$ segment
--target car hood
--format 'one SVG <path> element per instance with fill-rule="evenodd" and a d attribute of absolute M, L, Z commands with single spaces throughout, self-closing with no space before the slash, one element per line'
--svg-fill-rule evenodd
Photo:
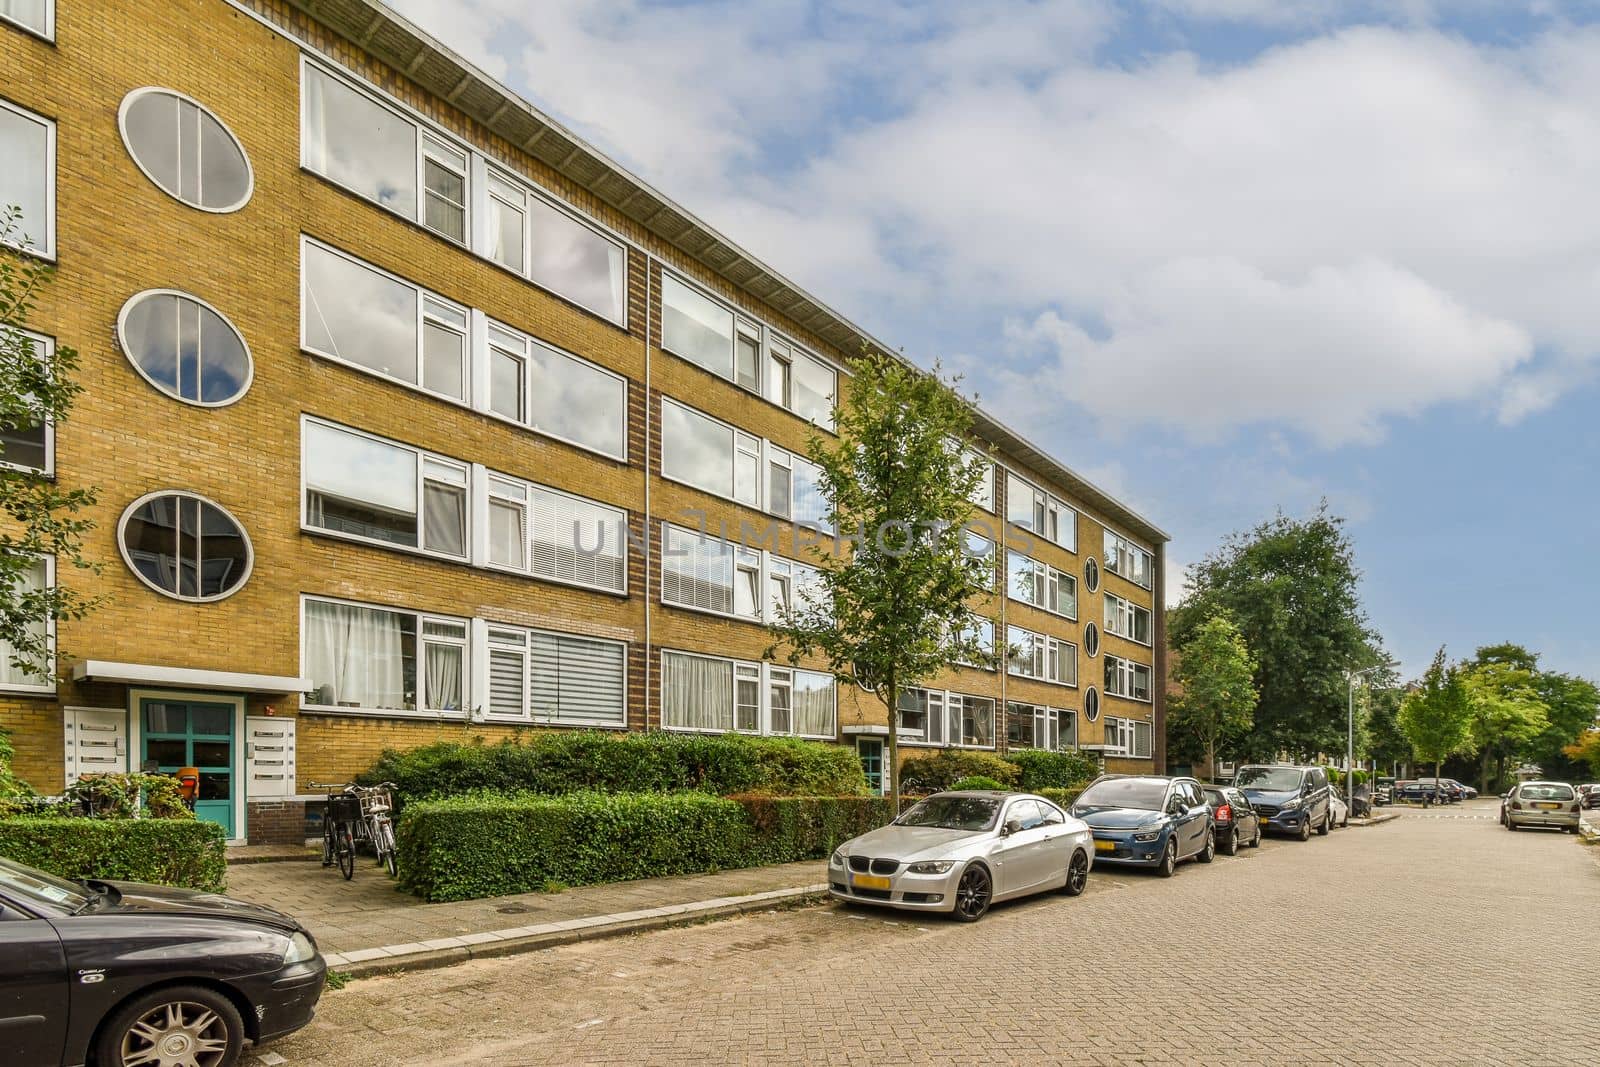
<path fill-rule="evenodd" d="M 302 925 L 291 916 L 271 908 L 218 894 L 189 889 L 134 882 L 112 881 L 90 881 L 91 886 L 109 886 L 114 890 L 105 904 L 96 910 L 96 914 L 126 916 L 145 914 L 149 915 L 239 919 L 256 923 L 292 933 L 303 929 Z"/>
<path fill-rule="evenodd" d="M 1075 807 L 1071 814 L 1084 822 L 1093 829 L 1121 830 L 1132 829 L 1149 824 L 1163 824 L 1166 820 L 1166 816 L 1159 812 L 1146 809 L 1114 808 L 1091 808 L 1080 809 Z"/>
<path fill-rule="evenodd" d="M 891 824 L 877 829 L 846 842 L 842 847 L 846 855 L 862 855 L 907 861 L 931 853 L 938 853 L 940 858 L 950 858 L 946 855 L 957 849 L 982 842 L 990 837 L 994 831 L 971 831 L 919 826 L 904 826 Z"/>
<path fill-rule="evenodd" d="M 1253 804 L 1258 803 L 1270 804 L 1281 807 L 1293 800 L 1299 799 L 1301 794 L 1298 790 L 1276 791 L 1260 790 L 1243 786 L 1242 791 Z"/>

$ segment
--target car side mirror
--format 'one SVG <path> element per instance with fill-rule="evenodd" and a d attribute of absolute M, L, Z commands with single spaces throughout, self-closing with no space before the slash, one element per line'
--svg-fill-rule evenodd
<path fill-rule="evenodd" d="M 1020 831 L 1022 827 L 1021 819 L 1013 818 L 1007 820 L 1002 828 L 1002 832 L 1003 836 L 1009 836 Z"/>

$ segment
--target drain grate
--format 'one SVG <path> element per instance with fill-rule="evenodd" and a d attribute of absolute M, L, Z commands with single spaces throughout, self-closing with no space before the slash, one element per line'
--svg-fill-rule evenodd
<path fill-rule="evenodd" d="M 518 903 L 510 903 L 496 908 L 497 912 L 503 914 L 523 914 L 531 912 L 533 910 L 526 905 Z"/>

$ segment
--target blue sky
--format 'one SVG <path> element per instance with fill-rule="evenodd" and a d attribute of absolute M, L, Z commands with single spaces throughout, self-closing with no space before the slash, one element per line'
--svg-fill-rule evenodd
<path fill-rule="evenodd" d="M 1479 644 L 1514 639 L 1542 652 L 1546 665 L 1600 678 L 1600 637 L 1591 608 L 1600 584 L 1600 2 L 1485 0 L 1151 0 L 1147 3 L 930 0 L 563 0 L 392 0 L 400 10 L 818 296 L 914 358 L 960 370 L 996 414 L 1169 529 L 1180 566 L 1278 509 L 1303 516 L 1324 499 L 1350 523 L 1371 618 L 1407 672 L 1418 672 L 1441 642 L 1461 656 Z"/>

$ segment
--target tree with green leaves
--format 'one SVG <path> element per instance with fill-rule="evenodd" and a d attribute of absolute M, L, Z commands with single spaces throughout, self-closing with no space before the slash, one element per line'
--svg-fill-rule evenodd
<path fill-rule="evenodd" d="M 46 347 L 25 331 L 41 291 L 54 279 L 53 266 L 16 249 L 26 243 L 20 232 L 20 212 L 14 208 L 0 211 L 0 517 L 0 647 L 15 672 L 44 679 L 54 675 L 56 652 L 50 641 L 51 623 L 84 617 L 100 601 L 65 583 L 38 581 L 44 559 L 54 557 L 58 575 L 65 565 L 98 574 L 99 565 L 83 558 L 82 539 L 95 524 L 82 513 L 96 502 L 93 488 L 61 489 L 56 480 L 31 469 L 33 462 L 16 466 L 8 451 L 22 448 L 46 424 L 61 425 L 82 388 L 73 378 L 80 357 L 74 348 L 60 343 Z"/>
<path fill-rule="evenodd" d="M 963 527 L 973 515 L 972 500 L 985 474 L 963 444 L 971 428 L 971 407 L 938 372 L 922 372 L 888 355 L 865 348 L 851 363 L 850 404 L 835 408 L 836 439 L 811 436 L 807 455 L 820 469 L 820 490 L 829 507 L 829 519 L 848 549 L 825 542 L 810 547 L 820 572 L 821 591 L 782 613 L 768 659 L 785 649 L 790 662 L 821 655 L 844 684 L 856 684 L 876 695 L 888 709 L 887 764 L 891 797 L 899 804 L 898 709 L 900 694 L 960 662 L 988 662 L 995 654 L 977 643 L 975 609 L 992 596 L 993 564 L 968 555 Z"/>
<path fill-rule="evenodd" d="M 1364 712 L 1367 741 L 1366 754 L 1376 761 L 1381 770 L 1384 765 L 1409 761 L 1412 755 L 1410 743 L 1398 728 L 1398 714 L 1405 690 L 1391 686 L 1358 690 L 1358 716 Z M 1363 751 L 1358 745 L 1358 755 Z"/>
<path fill-rule="evenodd" d="M 1280 514 L 1245 533 L 1236 533 L 1187 572 L 1191 591 L 1168 618 L 1173 647 L 1184 647 L 1207 620 L 1221 613 L 1232 619 L 1257 662 L 1254 683 L 1259 695 L 1252 732 L 1239 743 L 1241 757 L 1266 760 L 1283 753 L 1306 760 L 1322 752 L 1344 751 L 1348 673 L 1385 661 L 1378 637 L 1369 628 L 1358 594 L 1359 574 L 1343 520 L 1329 513 L 1325 502 L 1310 519 L 1299 520 Z"/>
<path fill-rule="evenodd" d="M 1529 745 L 1549 727 L 1548 710 L 1536 689 L 1537 671 L 1508 661 L 1484 658 L 1485 649 L 1479 649 L 1478 658 L 1463 667 L 1463 676 L 1471 706 L 1472 745 L 1479 758 L 1479 790 L 1486 795 L 1491 793 L 1490 762 L 1497 762 L 1495 785 L 1504 779 L 1508 762 L 1523 755 Z"/>
<path fill-rule="evenodd" d="M 1600 779 L 1600 727 L 1585 731 L 1574 743 L 1565 747 L 1564 753 L 1568 758 L 1586 765 L 1590 775 Z"/>
<path fill-rule="evenodd" d="M 1202 622 L 1178 649 L 1177 678 L 1183 689 L 1177 717 L 1204 745 L 1208 781 L 1215 778 L 1217 745 L 1243 736 L 1250 729 L 1258 695 L 1253 680 L 1258 664 L 1231 618 L 1220 614 Z"/>
<path fill-rule="evenodd" d="M 1397 724 L 1409 742 L 1418 762 L 1433 764 L 1437 781 L 1444 759 L 1470 748 L 1472 739 L 1472 712 L 1471 699 L 1459 668 L 1447 662 L 1445 649 L 1441 647 L 1418 685 L 1406 694 L 1398 713 Z"/>
<path fill-rule="evenodd" d="M 1541 766 L 1545 776 L 1558 779 L 1571 777 L 1581 773 L 1579 767 L 1564 750 L 1600 719 L 1600 689 L 1593 681 L 1566 673 L 1540 669 L 1539 655 L 1513 642 L 1479 648 L 1473 662 L 1482 665 L 1503 665 L 1530 674 L 1533 689 L 1545 708 L 1547 724 L 1537 737 L 1526 744 L 1521 757 Z"/>

